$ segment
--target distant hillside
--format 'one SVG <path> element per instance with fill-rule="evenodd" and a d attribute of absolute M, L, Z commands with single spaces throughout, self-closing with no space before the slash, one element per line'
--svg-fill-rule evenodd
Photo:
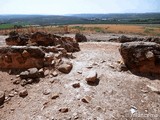
<path fill-rule="evenodd" d="M 160 13 L 144 13 L 142 14 L 133 13 L 129 14 L 76 14 L 63 16 L 53 15 L 0 15 L 0 29 L 2 29 L 1 24 L 2 26 L 6 26 L 23 25 L 21 26 L 30 25 L 42 25 L 40 26 L 49 25 L 57 25 L 76 24 L 160 24 Z"/>
<path fill-rule="evenodd" d="M 67 24 L 78 23 L 85 22 L 81 19 L 76 17 L 68 16 L 60 16 L 56 15 L 58 16 L 52 15 L 0 15 L 0 23 L 12 23 L 14 24 L 19 23 L 24 24 L 22 23 L 26 24 L 30 24 L 33 25 L 31 24 L 45 25 L 60 24 Z"/>
<path fill-rule="evenodd" d="M 106 19 L 104 18 L 109 19 L 152 19 L 150 18 L 155 19 L 160 19 L 160 13 L 128 13 L 124 14 L 75 14 L 71 15 L 71 16 L 83 18 L 90 19 L 88 18 L 93 18 Z"/>

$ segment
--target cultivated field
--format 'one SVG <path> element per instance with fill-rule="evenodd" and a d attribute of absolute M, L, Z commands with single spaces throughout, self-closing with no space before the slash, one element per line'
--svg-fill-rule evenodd
<path fill-rule="evenodd" d="M 77 33 L 77 32 L 89 34 L 92 33 L 108 33 L 125 34 L 141 35 L 154 36 L 160 36 L 160 26 L 159 24 L 151 25 L 146 24 L 140 25 L 136 25 L 118 24 L 86 24 L 82 25 L 79 24 L 75 25 L 68 25 L 56 26 L 52 26 L 34 27 L 30 27 L 18 29 L 14 29 L 0 30 L 0 34 L 8 34 L 11 30 L 15 30 L 22 33 L 30 33 L 38 31 L 44 32 L 55 33 L 61 34 L 70 33 Z"/>

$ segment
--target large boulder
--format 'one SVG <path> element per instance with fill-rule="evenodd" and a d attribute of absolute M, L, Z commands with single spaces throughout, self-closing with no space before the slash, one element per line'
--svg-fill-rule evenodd
<path fill-rule="evenodd" d="M 87 42 L 87 40 L 86 36 L 80 33 L 76 33 L 75 38 L 77 42 Z"/>
<path fill-rule="evenodd" d="M 120 53 L 122 57 L 125 64 L 128 68 L 129 69 L 134 72 L 147 73 L 151 73 L 160 74 L 160 45 L 156 43 L 152 42 L 129 42 L 127 43 L 123 43 L 120 48 Z"/>
<path fill-rule="evenodd" d="M 23 69 L 34 68 L 34 67 L 38 68 L 42 68 L 44 64 L 44 58 L 45 54 L 39 47 L 33 46 L 28 47 L 26 46 L 10 46 L 6 47 L 0 47 L 0 68 L 17 69 Z"/>

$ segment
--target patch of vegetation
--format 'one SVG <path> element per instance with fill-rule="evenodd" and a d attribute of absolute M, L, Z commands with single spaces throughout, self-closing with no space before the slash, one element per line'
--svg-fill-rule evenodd
<path fill-rule="evenodd" d="M 159 33 L 157 34 L 156 35 L 156 36 L 160 36 L 160 33 Z"/>
<path fill-rule="evenodd" d="M 154 32 L 154 29 L 152 28 L 146 27 L 144 31 L 144 33 L 150 33 Z"/>
<path fill-rule="evenodd" d="M 14 28 L 14 25 L 12 24 L 0 24 L 0 29 L 10 29 Z"/>
<path fill-rule="evenodd" d="M 82 31 L 86 30 L 86 28 L 82 26 L 73 26 L 72 29 L 76 29 L 80 31 Z"/>
<path fill-rule="evenodd" d="M 24 26 L 28 24 L 22 23 L 18 23 L 14 24 L 10 23 L 2 23 L 1 25 L 0 23 L 0 27 L 1 31 L 3 29 L 10 29 L 17 28 L 21 28 L 26 27 Z"/>
<path fill-rule="evenodd" d="M 104 29 L 100 27 L 88 27 L 87 29 L 91 31 L 94 31 L 98 33 L 105 33 Z"/>

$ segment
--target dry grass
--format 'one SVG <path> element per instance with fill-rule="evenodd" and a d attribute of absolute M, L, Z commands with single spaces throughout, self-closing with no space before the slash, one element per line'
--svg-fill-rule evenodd
<path fill-rule="evenodd" d="M 146 35 L 156 36 L 160 36 L 160 25 L 153 26 L 143 25 L 118 25 L 112 24 L 114 25 L 108 24 L 104 25 L 100 24 L 102 25 L 97 24 L 97 25 L 71 25 L 68 27 L 72 27 L 70 28 L 75 29 L 75 27 L 78 28 L 78 26 L 82 29 L 83 28 L 83 30 L 81 30 L 81 32 L 88 33 L 94 33 L 98 31 L 100 32 L 107 33 L 118 33 L 131 34 Z"/>
<path fill-rule="evenodd" d="M 107 24 L 88 24 L 84 25 L 77 25 L 59 26 L 55 26 L 37 27 L 31 27 L 27 28 L 17 29 L 15 30 L 21 33 L 31 33 L 39 31 L 42 32 L 55 33 L 60 34 L 71 33 L 75 33 L 79 32 L 84 33 L 119 33 L 130 34 L 145 35 L 156 36 L 160 36 L 160 25 L 125 25 Z M 12 30 L 2 30 L 1 29 L 0 34 L 7 34 Z"/>

